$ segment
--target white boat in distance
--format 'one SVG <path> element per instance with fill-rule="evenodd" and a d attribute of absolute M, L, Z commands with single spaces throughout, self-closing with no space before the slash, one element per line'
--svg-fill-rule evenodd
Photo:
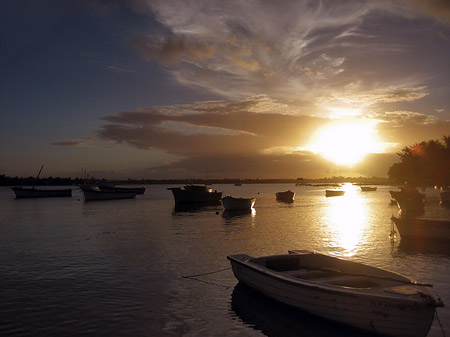
<path fill-rule="evenodd" d="M 326 193 L 326 197 L 343 196 L 345 193 L 345 191 L 343 190 L 328 190 L 327 188 Z"/>
<path fill-rule="evenodd" d="M 82 189 L 84 196 L 85 201 L 99 201 L 108 200 L 127 199 L 131 199 L 136 197 L 136 193 L 128 191 L 108 190 L 102 190 L 96 186 L 83 186 Z"/>
<path fill-rule="evenodd" d="M 378 268 L 309 251 L 291 251 L 290 254 L 267 256 L 255 258 L 245 254 L 231 255 L 227 257 L 230 261 L 234 275 L 240 281 L 271 298 L 321 317 L 380 334 L 399 336 L 421 337 L 426 336 L 432 323 L 436 308 L 444 305 L 440 298 L 429 289 L 431 285 L 418 283 L 404 276 Z"/>
<path fill-rule="evenodd" d="M 254 206 L 256 199 L 254 198 L 237 198 L 230 196 L 225 196 L 225 197 L 221 199 L 222 204 L 225 209 L 226 210 L 230 211 L 241 210 L 250 210 Z"/>
<path fill-rule="evenodd" d="M 277 192 L 276 195 L 276 199 L 280 201 L 287 202 L 293 202 L 295 198 L 295 192 L 291 191 L 292 190 L 286 190 L 288 191 L 281 192 Z"/>
<path fill-rule="evenodd" d="M 359 187 L 361 188 L 361 191 L 365 192 L 372 191 L 376 191 L 377 189 L 377 187 L 363 186 Z"/>

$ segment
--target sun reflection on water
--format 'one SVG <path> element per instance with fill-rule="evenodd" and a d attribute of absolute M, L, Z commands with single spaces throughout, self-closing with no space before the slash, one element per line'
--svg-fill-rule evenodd
<path fill-rule="evenodd" d="M 349 257 L 355 254 L 357 249 L 358 245 L 363 244 L 364 234 L 367 224 L 367 217 L 368 209 L 365 201 L 358 192 L 358 188 L 350 184 L 346 184 L 342 187 L 345 191 L 345 195 L 340 197 L 327 198 L 328 205 L 325 216 L 326 220 L 324 229 L 327 233 L 324 236 L 330 245 L 336 247 L 340 247 L 344 249 L 344 256 Z"/>

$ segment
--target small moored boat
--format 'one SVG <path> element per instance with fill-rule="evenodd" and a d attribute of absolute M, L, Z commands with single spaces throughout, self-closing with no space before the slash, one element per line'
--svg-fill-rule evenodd
<path fill-rule="evenodd" d="M 214 203 L 219 204 L 222 196 L 222 192 L 213 191 L 212 189 L 202 185 L 185 185 L 184 189 L 177 187 L 168 188 L 168 190 L 171 190 L 175 201 L 175 203 Z"/>
<path fill-rule="evenodd" d="M 414 216 L 419 215 L 424 212 L 425 200 L 425 194 L 420 193 L 416 188 L 408 186 L 399 187 L 399 191 L 389 191 L 391 198 L 395 200 L 402 213 L 402 216 Z"/>
<path fill-rule="evenodd" d="M 307 251 L 292 251 L 291 254 L 285 254 L 255 258 L 245 254 L 228 255 L 235 277 L 240 281 L 271 298 L 321 317 L 380 334 L 415 337 L 426 336 L 432 323 L 436 308 L 444 305 L 440 298 L 429 288 L 430 284 L 422 284 L 396 273 L 359 263 Z"/>
<path fill-rule="evenodd" d="M 133 192 L 137 194 L 144 194 L 145 192 L 145 187 L 122 187 L 114 185 L 113 186 L 107 185 L 98 185 L 99 189 L 102 190 L 106 191 Z"/>
<path fill-rule="evenodd" d="M 33 188 L 19 187 L 11 187 L 17 198 L 36 198 L 59 197 L 72 197 L 72 189 L 44 189 L 32 187 Z"/>
<path fill-rule="evenodd" d="M 450 242 L 450 220 L 425 218 L 393 217 L 391 219 L 395 224 L 400 234 L 401 238 L 406 240 L 411 239 L 409 240 L 432 241 L 446 241 Z"/>
<path fill-rule="evenodd" d="M 377 189 L 377 187 L 365 186 L 361 186 L 360 189 L 361 187 L 361 191 L 365 192 L 372 191 L 376 191 Z"/>
<path fill-rule="evenodd" d="M 224 209 L 230 211 L 241 210 L 250 210 L 254 206 L 256 199 L 254 198 L 236 198 L 231 196 L 227 196 L 221 199 L 223 207 L 226 208 Z"/>
<path fill-rule="evenodd" d="M 408 187 L 402 186 L 404 187 L 399 187 L 399 191 L 392 191 L 394 190 L 389 191 L 389 193 L 392 199 L 396 200 L 399 206 L 400 207 L 403 203 L 407 203 L 421 205 L 423 206 L 425 199 L 425 194 L 419 192 L 416 188 Z"/>
<path fill-rule="evenodd" d="M 440 200 L 441 204 L 446 206 L 450 205 L 450 187 L 446 186 L 448 187 L 441 187 L 440 190 Z"/>
<path fill-rule="evenodd" d="M 328 190 L 327 188 L 326 193 L 326 197 L 343 196 L 345 193 L 345 191 L 343 190 Z"/>
<path fill-rule="evenodd" d="M 277 192 L 276 195 L 276 199 L 280 201 L 287 202 L 293 202 L 295 197 L 295 192 L 294 192 L 290 190 L 286 190 L 288 191 L 281 192 Z"/>
<path fill-rule="evenodd" d="M 32 187 L 12 187 L 12 191 L 13 190 L 17 198 L 36 198 L 59 197 L 72 197 L 72 188 L 66 189 L 59 189 L 47 188 L 45 189 L 37 188 L 33 185 Z M 42 165 L 36 178 L 38 180 L 44 166 Z"/>
<path fill-rule="evenodd" d="M 137 197 L 135 192 L 124 191 L 110 190 L 109 191 L 100 189 L 96 186 L 83 186 L 82 189 L 84 196 L 85 201 L 99 201 L 108 200 L 127 199 L 131 199 Z"/>

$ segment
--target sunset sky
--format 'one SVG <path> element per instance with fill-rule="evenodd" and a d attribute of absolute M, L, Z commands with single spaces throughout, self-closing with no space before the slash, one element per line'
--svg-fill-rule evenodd
<path fill-rule="evenodd" d="M 314 178 L 337 175 L 386 176 L 389 166 L 398 159 L 396 152 L 404 146 L 450 134 L 450 4 L 449 0 L 292 1 L 154 0 L 18 1 L 2 2 L 0 14 L 1 36 L 0 67 L 0 174 L 24 176 L 35 175 L 44 163 L 43 176 L 80 176 L 84 167 L 90 175 L 108 178 Z"/>

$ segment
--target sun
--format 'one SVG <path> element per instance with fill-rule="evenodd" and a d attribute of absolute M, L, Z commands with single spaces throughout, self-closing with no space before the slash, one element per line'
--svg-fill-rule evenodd
<path fill-rule="evenodd" d="M 321 155 L 327 159 L 339 165 L 346 166 L 352 166 L 362 161 L 368 153 L 373 153 L 380 152 L 381 143 L 376 140 L 375 133 L 375 129 L 374 124 L 362 121 L 348 121 L 344 122 L 337 122 L 318 131 L 308 149 L 313 152 Z"/>

